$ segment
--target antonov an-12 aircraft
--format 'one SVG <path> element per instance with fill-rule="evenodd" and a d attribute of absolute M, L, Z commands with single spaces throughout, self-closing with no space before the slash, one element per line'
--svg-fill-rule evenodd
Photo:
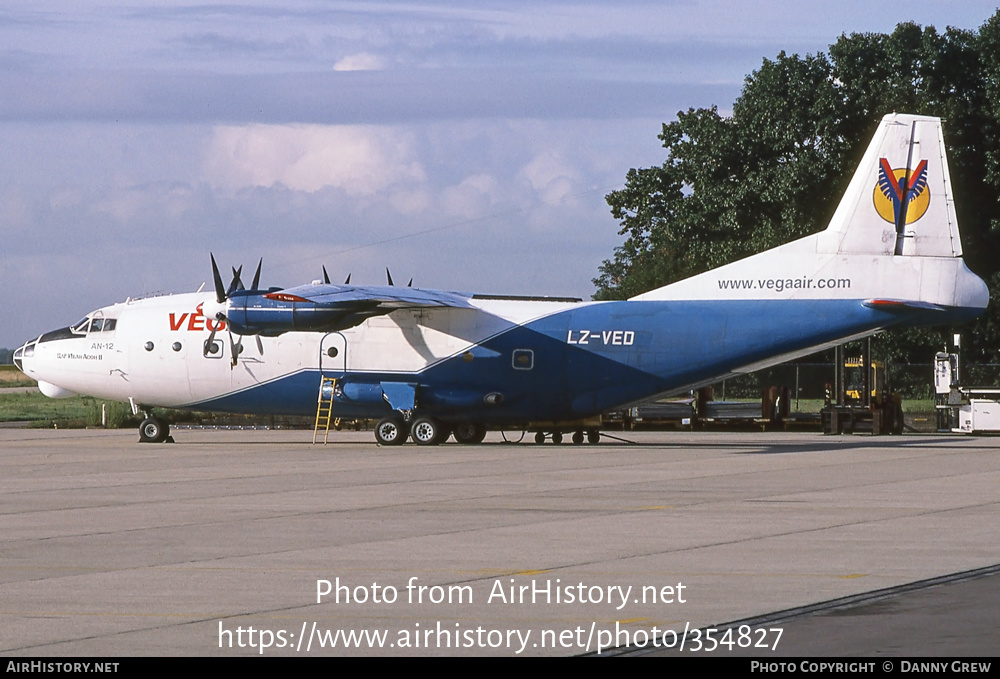
<path fill-rule="evenodd" d="M 334 417 L 379 419 L 374 435 L 381 445 L 401 444 L 410 435 L 417 444 L 437 444 L 452 434 L 459 443 L 480 443 L 489 427 L 526 426 L 559 441 L 564 431 L 596 441 L 601 434 L 589 424 L 603 411 L 661 394 L 679 393 L 737 374 L 753 371 L 891 327 L 962 322 L 980 315 L 990 301 L 986 284 L 964 264 L 940 119 L 895 113 L 885 117 L 826 230 L 624 301 L 597 302 L 572 299 L 471 294 L 392 286 L 338 285 L 320 281 L 287 289 L 258 289 L 259 273 L 245 290 L 238 272 L 226 288 L 212 258 L 214 291 L 130 300 L 96 310 L 75 325 L 45 333 L 16 349 L 14 361 L 50 397 L 80 394 L 129 402 L 147 415 L 139 429 L 142 441 L 163 441 L 168 425 L 151 412 L 156 407 L 247 413 L 314 415 L 325 388 Z"/>

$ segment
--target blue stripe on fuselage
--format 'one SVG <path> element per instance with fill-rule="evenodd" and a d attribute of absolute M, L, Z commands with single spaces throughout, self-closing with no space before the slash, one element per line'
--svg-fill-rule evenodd
<path fill-rule="evenodd" d="M 627 403 L 727 374 L 740 367 L 851 336 L 899 324 L 948 323 L 975 315 L 979 310 L 923 311 L 886 311 L 863 306 L 862 300 L 636 301 L 582 305 L 509 329 L 479 344 L 485 349 L 469 361 L 465 351 L 412 374 L 372 372 L 327 373 L 340 378 L 341 384 L 376 385 L 385 381 L 417 384 L 420 409 L 448 420 L 480 420 L 494 423 L 578 419 Z M 319 370 L 306 370 L 190 407 L 239 412 L 310 415 L 315 414 Z M 362 401 L 335 399 L 335 414 L 345 417 L 381 417 L 391 410 L 378 396 L 379 390 L 358 388 L 357 393 L 377 394 Z M 502 394 L 500 404 L 486 404 L 486 394 Z M 516 365 L 515 358 L 526 358 L 527 363 Z"/>

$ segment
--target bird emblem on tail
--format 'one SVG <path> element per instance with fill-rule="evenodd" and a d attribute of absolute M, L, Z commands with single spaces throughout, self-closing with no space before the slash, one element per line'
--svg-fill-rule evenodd
<path fill-rule="evenodd" d="M 878 182 L 874 191 L 874 204 L 877 212 L 883 219 L 900 227 L 917 221 L 926 213 L 930 198 L 927 176 L 927 160 L 921 160 L 915 169 L 901 168 L 892 169 L 886 157 L 880 159 Z"/>

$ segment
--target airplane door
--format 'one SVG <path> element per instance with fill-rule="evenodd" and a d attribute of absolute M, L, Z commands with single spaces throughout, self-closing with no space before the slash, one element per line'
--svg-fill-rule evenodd
<path fill-rule="evenodd" d="M 332 332 L 325 335 L 321 341 L 319 362 L 321 374 L 325 376 L 332 376 L 346 372 L 347 344 L 345 336 L 339 332 Z"/>
<path fill-rule="evenodd" d="M 177 356 L 184 360 L 187 371 L 191 399 L 197 401 L 220 396 L 232 390 L 233 384 L 233 370 L 231 362 L 231 349 L 227 332 L 217 332 L 210 345 L 207 335 L 193 333 L 187 342 L 175 342 L 172 347 L 172 351 L 177 351 Z"/>

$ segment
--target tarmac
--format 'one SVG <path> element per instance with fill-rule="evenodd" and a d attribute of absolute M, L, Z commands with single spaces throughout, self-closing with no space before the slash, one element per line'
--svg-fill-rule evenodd
<path fill-rule="evenodd" d="M 370 432 L 331 432 L 329 445 L 311 445 L 312 431 L 174 430 L 175 444 L 138 444 L 135 431 L 1 429 L 0 445 L 0 655 L 21 657 L 413 655 L 550 656 L 640 654 L 897 657 L 993 656 L 1000 645 L 998 568 L 1000 561 L 1000 439 L 937 435 L 825 437 L 815 433 L 633 432 L 592 445 L 509 443 L 494 431 L 481 446 L 377 447 Z"/>

